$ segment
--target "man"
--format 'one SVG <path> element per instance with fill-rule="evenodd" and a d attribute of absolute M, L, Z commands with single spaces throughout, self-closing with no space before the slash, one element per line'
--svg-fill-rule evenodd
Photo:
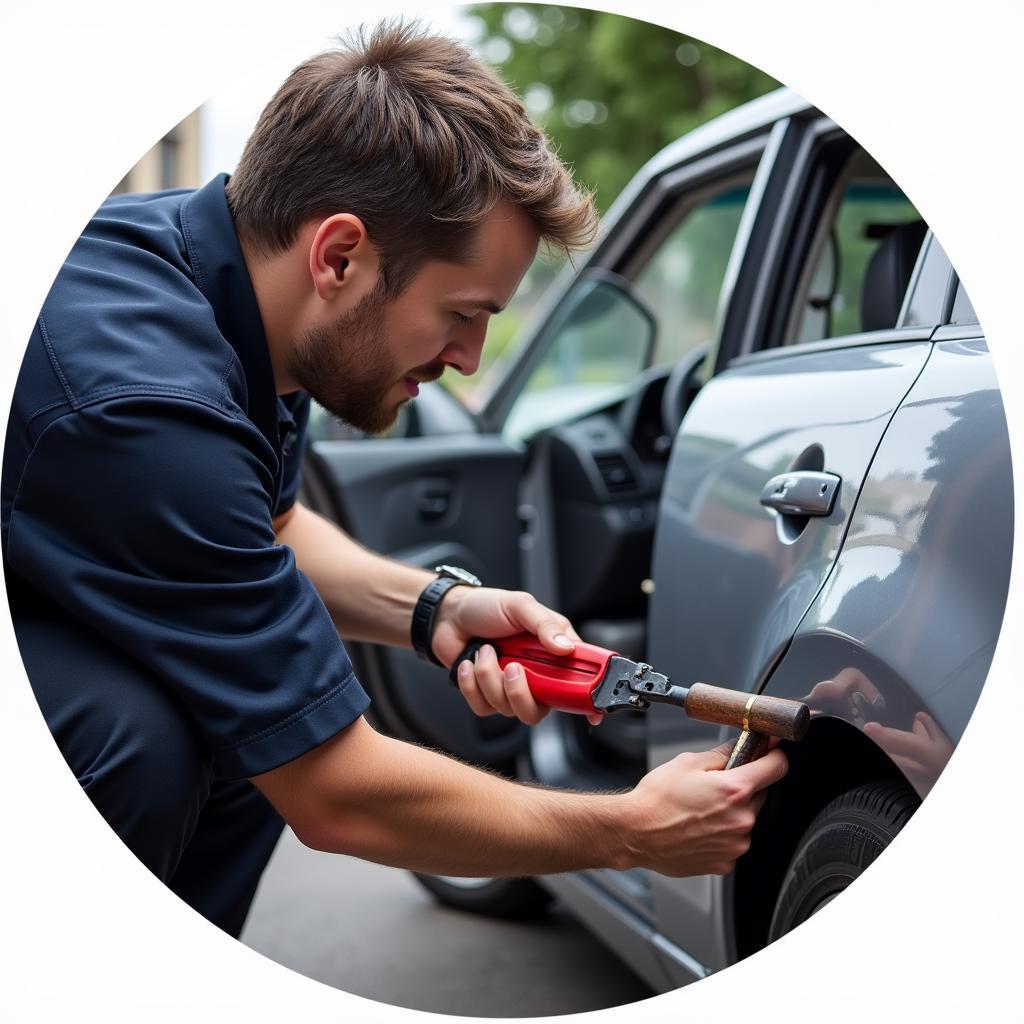
<path fill-rule="evenodd" d="M 498 876 L 639 865 L 673 875 L 728 871 L 745 848 L 765 788 L 786 773 L 782 752 L 725 774 L 723 750 L 684 756 L 652 772 L 629 794 L 576 794 L 520 786 L 433 752 L 379 735 L 362 717 L 369 704 L 338 637 L 410 646 L 449 665 L 469 639 L 532 631 L 552 653 L 567 653 L 578 638 L 568 620 L 522 593 L 462 586 L 373 555 L 295 501 L 309 396 L 359 429 L 381 432 L 427 379 L 477 370 L 488 319 L 509 301 L 542 241 L 569 250 L 593 236 L 594 213 L 511 92 L 458 44 L 394 24 L 298 67 L 266 108 L 235 172 L 197 190 L 112 198 L 102 206 L 71 253 L 43 308 L 16 386 L 4 455 L 2 513 L 5 570 L 16 631 L 30 680 L 62 754 L 105 819 L 148 867 L 208 919 L 237 936 L 284 819 L 308 845 L 431 873 Z M 542 715 L 516 665 L 502 671 L 488 646 L 458 680 L 471 709 L 536 722 Z"/>

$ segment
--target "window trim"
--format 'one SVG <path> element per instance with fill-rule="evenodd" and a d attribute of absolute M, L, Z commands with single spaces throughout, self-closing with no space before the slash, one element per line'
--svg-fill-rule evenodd
<path fill-rule="evenodd" d="M 654 219 L 664 217 L 666 210 L 678 205 L 682 212 L 664 237 L 668 236 L 686 214 L 684 192 L 693 194 L 747 168 L 753 168 L 755 181 L 768 153 L 768 146 L 774 125 L 767 125 L 753 133 L 711 152 L 698 155 L 682 165 L 668 169 L 646 185 L 632 208 L 613 226 L 583 267 L 558 290 L 533 326 L 528 343 L 477 415 L 482 431 L 500 433 L 509 414 L 531 375 L 543 358 L 552 337 L 552 325 L 560 319 L 560 311 L 586 270 L 601 270 L 616 274 L 631 282 L 651 258 L 638 263 L 636 253 L 647 245 L 644 230 Z M 753 182 L 745 211 L 755 199 Z"/>
<path fill-rule="evenodd" d="M 847 335 L 786 346 L 773 347 L 735 357 L 727 364 L 727 368 L 827 351 L 931 340 L 937 329 L 933 326 L 923 327 L 913 326 Z"/>

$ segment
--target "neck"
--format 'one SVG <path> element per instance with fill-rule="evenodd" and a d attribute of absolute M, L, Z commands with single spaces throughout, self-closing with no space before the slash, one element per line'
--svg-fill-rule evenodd
<path fill-rule="evenodd" d="M 290 350 L 300 330 L 296 313 L 299 306 L 297 299 L 301 294 L 303 283 L 301 268 L 296 269 L 296 262 L 288 249 L 268 256 L 261 253 L 244 239 L 240 239 L 242 252 L 252 284 L 264 330 L 277 393 L 284 394 L 297 390 L 299 385 L 290 378 L 288 367 Z"/>

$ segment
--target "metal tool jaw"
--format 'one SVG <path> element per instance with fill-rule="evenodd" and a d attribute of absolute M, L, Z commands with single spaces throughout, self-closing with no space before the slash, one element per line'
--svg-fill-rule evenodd
<path fill-rule="evenodd" d="M 665 703 L 683 708 L 689 689 L 673 684 L 667 676 L 657 672 L 648 664 L 616 656 L 610 660 L 603 678 L 593 690 L 591 696 L 595 710 L 611 713 L 624 710 L 645 710 L 653 703 Z"/>

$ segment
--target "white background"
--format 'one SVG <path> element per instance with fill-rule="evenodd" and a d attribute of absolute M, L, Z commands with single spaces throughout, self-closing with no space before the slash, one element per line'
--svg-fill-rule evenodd
<path fill-rule="evenodd" d="M 1021 585 L 1018 565 L 1001 642 L 978 709 L 946 773 L 909 826 L 866 877 L 803 927 L 749 960 L 692 987 L 595 1016 L 601 1019 L 840 1021 L 1013 1017 L 1021 923 L 1019 749 L 1011 726 L 1020 709 Z M 938 233 L 967 286 L 993 346 L 1017 454 L 1024 439 L 1021 409 L 1021 144 L 1018 17 L 1007 0 L 830 3 L 821 1 L 632 3 L 598 5 L 663 22 L 731 51 L 794 87 L 842 124 L 887 167 Z M 260 957 L 203 921 L 148 875 L 97 816 L 58 756 L 29 690 L 6 613 L 0 612 L 5 674 L 0 688 L 0 1014 L 8 1021 L 274 1021 L 314 1014 L 332 1019 L 406 1021 L 422 1015 L 368 1002 L 318 985 Z M 2 15 L 4 126 L 0 398 L 4 420 L 23 347 L 51 280 L 89 215 L 132 163 L 170 126 L 228 83 L 279 62 L 287 47 L 304 46 L 311 12 L 340 28 L 366 14 L 366 5 L 250 2 L 102 3 L 36 4 Z M 375 6 L 372 17 L 419 7 Z"/>

